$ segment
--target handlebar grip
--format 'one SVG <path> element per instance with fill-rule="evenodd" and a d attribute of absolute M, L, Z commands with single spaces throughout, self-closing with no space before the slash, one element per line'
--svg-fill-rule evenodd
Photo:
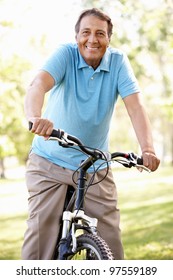
<path fill-rule="evenodd" d="M 138 157 L 137 160 L 137 164 L 139 165 L 143 165 L 143 158 L 142 157 Z"/>
<path fill-rule="evenodd" d="M 32 128 L 33 124 L 30 120 L 29 123 L 29 132 Z"/>
<path fill-rule="evenodd" d="M 53 137 L 61 139 L 61 138 L 64 134 L 64 131 L 60 129 L 55 130 L 54 128 L 50 136 L 51 137 Z M 33 124 L 30 120 L 29 123 L 29 132 L 32 128 Z"/>
<path fill-rule="evenodd" d="M 60 129 L 55 130 L 54 128 L 50 136 L 50 137 L 54 137 L 60 139 L 62 139 L 60 138 L 64 135 L 64 131 Z"/>

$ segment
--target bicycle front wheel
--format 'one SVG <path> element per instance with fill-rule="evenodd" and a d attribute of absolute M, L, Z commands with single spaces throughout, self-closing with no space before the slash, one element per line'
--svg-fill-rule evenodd
<path fill-rule="evenodd" d="M 77 237 L 77 247 L 76 252 L 68 257 L 68 260 L 113 260 L 114 258 L 112 253 L 106 242 L 99 236 L 91 234 L 83 234 Z"/>

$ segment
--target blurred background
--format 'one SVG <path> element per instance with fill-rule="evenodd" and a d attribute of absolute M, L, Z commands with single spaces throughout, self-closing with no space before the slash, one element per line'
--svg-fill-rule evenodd
<path fill-rule="evenodd" d="M 80 11 L 86 8 L 97 7 L 109 14 L 114 24 L 114 31 L 111 42 L 112 46 L 121 49 L 127 53 L 141 88 L 152 125 L 155 147 L 161 161 L 161 166 L 157 172 L 152 174 L 140 173 L 136 171 L 116 169 L 115 173 L 120 197 L 120 208 L 122 208 L 122 221 L 123 237 L 126 249 L 125 254 L 127 259 L 173 259 L 173 227 L 172 222 L 173 214 L 173 104 L 173 81 L 172 77 L 173 65 L 173 0 L 167 0 L 99 0 L 75 0 L 65 0 L 61 2 L 57 0 L 0 0 L 0 230 L 0 259 L 20 259 L 20 252 L 27 215 L 27 194 L 24 179 L 27 158 L 33 136 L 28 131 L 28 125 L 24 117 L 23 105 L 26 88 L 42 64 L 60 43 L 69 42 L 75 42 L 74 26 Z M 110 150 L 119 150 L 139 152 L 138 144 L 131 125 L 121 100 L 119 98 L 112 122 L 110 137 Z"/>

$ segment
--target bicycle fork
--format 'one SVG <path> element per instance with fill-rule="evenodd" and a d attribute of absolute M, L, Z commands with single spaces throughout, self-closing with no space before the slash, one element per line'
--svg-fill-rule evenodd
<path fill-rule="evenodd" d="M 86 180 L 86 172 L 85 168 L 81 168 L 79 173 L 78 184 L 77 192 L 75 202 L 75 207 L 73 212 L 69 211 L 64 211 L 63 214 L 62 221 L 63 219 L 62 234 L 61 239 L 59 245 L 59 259 L 65 259 L 65 256 L 69 255 L 75 252 L 77 247 L 76 232 L 78 229 L 82 229 L 87 231 L 93 234 L 97 234 L 97 224 L 98 220 L 96 218 L 92 218 L 86 215 L 84 212 L 83 206 L 84 202 L 84 196 L 87 178 Z"/>
<path fill-rule="evenodd" d="M 94 234 L 96 234 L 97 230 L 96 231 L 98 221 L 96 218 L 92 218 L 86 215 L 83 210 L 75 210 L 74 212 L 66 211 L 64 211 L 63 215 L 63 219 L 62 238 L 60 239 L 65 239 L 68 237 L 68 233 L 70 233 L 72 237 L 72 252 L 75 252 L 76 250 L 76 230 L 79 229 L 85 229 L 91 233 Z M 79 223 L 81 220 L 81 224 Z M 70 231 L 71 228 L 71 233 Z"/>

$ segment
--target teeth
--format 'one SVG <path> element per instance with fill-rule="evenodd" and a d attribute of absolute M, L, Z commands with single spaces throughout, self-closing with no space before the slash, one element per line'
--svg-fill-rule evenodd
<path fill-rule="evenodd" d="M 86 48 L 88 48 L 90 50 L 95 50 L 99 48 L 95 47 L 90 47 L 86 46 Z"/>

